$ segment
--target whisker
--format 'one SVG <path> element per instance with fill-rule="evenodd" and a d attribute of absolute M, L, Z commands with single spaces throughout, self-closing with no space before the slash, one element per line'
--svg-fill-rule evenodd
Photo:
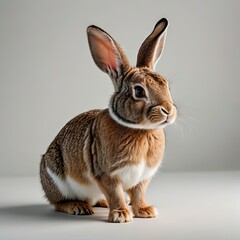
<path fill-rule="evenodd" d="M 183 127 L 183 128 L 189 132 L 193 133 L 194 132 L 198 131 L 198 128 L 195 126 L 197 126 L 197 122 L 194 118 L 188 117 L 185 116 L 184 119 L 180 117 L 177 118 L 177 124 L 178 124 Z"/>
<path fill-rule="evenodd" d="M 176 128 L 177 132 L 180 136 L 184 136 L 184 132 L 181 125 L 181 121 L 180 123 L 178 120 L 176 120 L 173 126 Z"/>

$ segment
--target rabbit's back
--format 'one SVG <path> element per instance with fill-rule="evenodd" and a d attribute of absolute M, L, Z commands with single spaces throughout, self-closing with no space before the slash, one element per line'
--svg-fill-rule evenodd
<path fill-rule="evenodd" d="M 94 199 L 98 200 L 98 196 L 101 197 L 102 195 L 97 186 L 91 174 L 91 165 L 89 153 L 92 140 L 91 138 L 92 126 L 97 116 L 103 110 L 91 110 L 77 116 L 71 120 L 63 127 L 50 145 L 45 154 L 43 155 L 41 163 L 41 179 L 44 190 L 45 188 L 46 196 L 50 202 L 55 202 L 54 197 L 59 198 L 59 197 L 75 199 L 84 199 L 90 196 L 95 203 Z M 53 192 L 54 188 L 50 185 L 45 183 L 50 181 L 43 180 L 48 178 L 55 186 L 56 184 L 58 190 Z"/>
<path fill-rule="evenodd" d="M 57 144 L 60 148 L 61 154 L 63 159 L 64 175 L 69 175 L 76 179 L 81 178 L 83 179 L 78 179 L 84 182 L 88 180 L 84 178 L 83 173 L 89 172 L 90 164 L 88 160 L 89 156 L 88 155 L 88 151 L 92 141 L 91 136 L 94 121 L 99 114 L 103 110 L 92 110 L 81 114 L 77 116 L 68 122 L 61 130 L 54 140 L 52 144 Z"/>

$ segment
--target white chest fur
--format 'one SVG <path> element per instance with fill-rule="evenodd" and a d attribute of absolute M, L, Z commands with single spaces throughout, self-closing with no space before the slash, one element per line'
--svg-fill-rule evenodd
<path fill-rule="evenodd" d="M 117 176 L 121 179 L 124 191 L 131 188 L 136 185 L 142 181 L 151 177 L 155 174 L 159 166 L 153 168 L 149 168 L 143 160 L 140 164 L 136 165 L 129 165 L 122 168 L 116 170 L 111 173 L 111 176 Z"/>

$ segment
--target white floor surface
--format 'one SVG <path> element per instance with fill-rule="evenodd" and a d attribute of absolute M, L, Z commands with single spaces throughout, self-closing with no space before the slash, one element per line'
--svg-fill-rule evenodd
<path fill-rule="evenodd" d="M 26 240 L 30 239 L 43 240 L 60 239 L 76 240 L 96 240 L 109 239 L 117 240 L 144 239 L 149 240 L 153 239 L 166 240 L 240 240 L 240 171 L 226 172 L 165 173 L 159 170 L 149 186 L 147 197 L 149 204 L 154 205 L 159 209 L 159 217 L 155 219 L 136 219 L 135 217 L 133 222 L 124 224 L 115 224 L 107 222 L 108 209 L 98 208 L 94 208 L 95 214 L 91 216 L 74 216 L 62 213 L 55 212 L 52 207 L 48 205 L 44 198 L 38 178 L 0 178 L 0 240 L 22 239 Z"/>

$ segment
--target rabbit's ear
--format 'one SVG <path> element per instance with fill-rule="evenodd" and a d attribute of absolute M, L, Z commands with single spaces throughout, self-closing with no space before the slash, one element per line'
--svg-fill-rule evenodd
<path fill-rule="evenodd" d="M 141 46 L 138 53 L 137 62 L 137 67 L 146 67 L 150 68 L 154 70 L 155 68 L 156 64 L 160 58 L 163 50 L 165 41 L 168 23 L 168 19 L 163 18 L 162 19 L 158 21 L 154 28 L 154 29 L 151 34 L 147 37 Z"/>
<path fill-rule="evenodd" d="M 107 33 L 103 30 L 96 26 L 91 26 L 87 27 L 87 32 L 89 45 L 92 56 L 96 64 L 101 70 L 105 72 L 110 76 L 113 81 L 116 91 L 119 84 L 118 80 L 124 72 L 128 71 L 130 68 L 129 62 L 123 51 L 117 42 Z"/>

